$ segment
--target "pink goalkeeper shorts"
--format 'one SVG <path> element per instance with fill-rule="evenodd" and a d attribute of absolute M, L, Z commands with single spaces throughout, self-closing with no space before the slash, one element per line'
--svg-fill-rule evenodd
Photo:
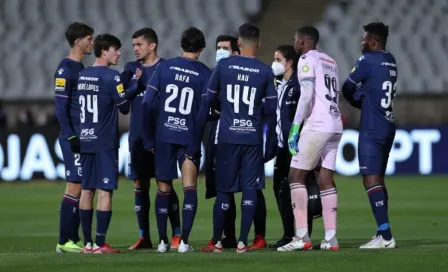
<path fill-rule="evenodd" d="M 298 145 L 299 152 L 292 157 L 291 166 L 293 168 L 305 170 L 312 170 L 318 165 L 331 170 L 335 171 L 335 166 L 338 148 L 342 135 L 341 133 L 335 133 L 321 132 L 309 130 L 302 130 L 299 140 Z"/>

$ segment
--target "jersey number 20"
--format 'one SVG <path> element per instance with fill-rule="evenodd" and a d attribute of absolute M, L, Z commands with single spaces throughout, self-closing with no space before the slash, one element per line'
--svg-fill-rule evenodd
<path fill-rule="evenodd" d="M 184 87 L 181 91 L 179 105 L 179 112 L 184 115 L 187 115 L 191 113 L 192 103 L 193 103 L 194 93 L 193 89 L 192 89 L 188 87 Z M 176 113 L 177 108 L 170 106 L 171 102 L 176 99 L 178 95 L 179 89 L 176 85 L 172 84 L 168 84 L 166 88 L 166 92 L 171 95 L 165 100 L 165 107 L 164 105 L 165 112 Z"/>
<path fill-rule="evenodd" d="M 234 85 L 228 84 L 227 87 L 227 100 L 231 103 L 233 103 L 234 109 L 234 113 L 239 113 L 240 111 L 240 106 L 239 108 L 240 102 L 240 85 Z M 252 87 L 249 94 L 249 88 L 251 87 L 245 86 L 243 88 L 242 102 L 247 105 L 249 106 L 248 109 L 248 115 L 253 115 L 254 105 L 255 100 L 256 88 Z"/>
<path fill-rule="evenodd" d="M 392 104 L 395 97 L 396 87 L 396 83 L 392 83 L 391 81 L 387 81 L 383 82 L 382 88 L 385 92 L 386 97 L 382 99 L 381 100 L 381 106 L 386 109 L 388 109 Z"/>
<path fill-rule="evenodd" d="M 86 117 L 86 111 L 92 114 L 92 122 L 94 123 L 98 123 L 98 106 L 97 95 L 88 95 L 84 96 L 82 94 L 79 98 L 80 110 L 81 110 L 80 115 L 80 122 L 84 124 Z"/>

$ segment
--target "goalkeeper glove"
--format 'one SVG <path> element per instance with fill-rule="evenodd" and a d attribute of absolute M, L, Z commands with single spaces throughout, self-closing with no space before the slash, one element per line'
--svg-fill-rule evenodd
<path fill-rule="evenodd" d="M 299 152 L 298 147 L 299 133 L 301 125 L 293 123 L 291 128 L 290 131 L 288 139 L 288 144 L 289 150 L 292 155 L 296 155 Z"/>

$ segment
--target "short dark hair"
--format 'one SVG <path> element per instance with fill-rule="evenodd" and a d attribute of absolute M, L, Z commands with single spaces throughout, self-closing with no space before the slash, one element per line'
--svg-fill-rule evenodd
<path fill-rule="evenodd" d="M 116 49 L 120 49 L 121 48 L 121 44 L 120 40 L 116 37 L 110 34 L 105 33 L 107 34 L 102 34 L 95 37 L 93 46 L 94 54 L 97 58 L 101 57 L 102 51 L 103 50 L 109 50 L 112 46 Z"/>
<path fill-rule="evenodd" d="M 292 61 L 292 67 L 295 72 L 296 70 L 299 57 L 295 50 L 294 46 L 290 45 L 280 45 L 282 46 L 277 47 L 276 51 L 279 51 L 286 60 L 287 61 L 293 60 Z"/>
<path fill-rule="evenodd" d="M 198 52 L 206 47 L 206 43 L 204 35 L 202 31 L 194 27 L 190 27 L 183 32 L 181 38 L 181 48 L 182 48 L 184 52 L 194 53 Z"/>
<path fill-rule="evenodd" d="M 70 47 L 73 47 L 76 40 L 78 39 L 82 39 L 90 35 L 94 34 L 94 29 L 86 24 L 78 22 L 74 22 L 70 24 L 65 32 L 65 35 Z"/>
<path fill-rule="evenodd" d="M 312 39 L 315 44 L 317 44 L 319 40 L 320 36 L 319 32 L 316 27 L 310 26 L 305 26 L 303 27 L 298 29 L 296 32 L 297 35 L 306 36 Z"/>
<path fill-rule="evenodd" d="M 260 34 L 259 28 L 253 24 L 249 23 L 245 23 L 239 27 L 239 37 L 245 40 L 254 41 L 255 41 L 259 40 Z"/>
<path fill-rule="evenodd" d="M 155 43 L 157 46 L 158 42 L 158 37 L 155 31 L 151 28 L 143 28 L 138 30 L 132 35 L 132 39 L 138 38 L 139 37 L 143 37 L 149 43 Z"/>
<path fill-rule="evenodd" d="M 368 24 L 363 26 L 364 31 L 366 32 L 381 43 L 384 47 L 386 46 L 388 35 L 389 37 L 389 26 L 381 22 L 372 22 Z"/>
<path fill-rule="evenodd" d="M 240 53 L 240 51 L 237 44 L 237 39 L 235 37 L 228 35 L 219 35 L 216 40 L 216 48 L 218 44 L 218 43 L 223 41 L 227 41 L 231 43 L 230 44 L 232 52 L 238 51 L 236 52 Z"/>

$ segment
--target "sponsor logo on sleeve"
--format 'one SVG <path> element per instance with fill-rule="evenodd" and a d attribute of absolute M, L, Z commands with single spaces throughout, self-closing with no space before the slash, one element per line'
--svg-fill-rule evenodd
<path fill-rule="evenodd" d="M 66 86 L 66 79 L 64 78 L 56 78 L 55 81 L 55 90 L 58 91 L 64 91 Z"/>

